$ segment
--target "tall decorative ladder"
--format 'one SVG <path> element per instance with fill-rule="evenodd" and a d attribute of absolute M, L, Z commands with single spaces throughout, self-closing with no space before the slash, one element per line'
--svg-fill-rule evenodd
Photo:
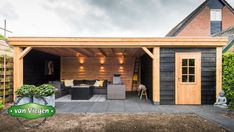
<path fill-rule="evenodd" d="M 141 81 L 140 82 L 141 76 L 141 61 L 139 57 L 138 56 L 135 60 L 134 71 L 132 81 L 132 91 L 136 91 L 138 86 L 139 86 L 139 85 Z"/>

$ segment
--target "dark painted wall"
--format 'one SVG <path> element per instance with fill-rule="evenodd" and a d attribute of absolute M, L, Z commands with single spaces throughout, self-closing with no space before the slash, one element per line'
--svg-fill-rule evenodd
<path fill-rule="evenodd" d="M 221 0 L 209 0 L 208 5 L 209 8 L 212 9 L 219 9 L 223 8 L 224 5 L 222 5 L 224 4 L 219 1 Z"/>
<path fill-rule="evenodd" d="M 147 88 L 147 92 L 148 96 L 152 101 L 152 59 L 146 54 L 144 54 L 141 58 L 141 84 L 144 84 Z"/>
<path fill-rule="evenodd" d="M 211 35 L 213 35 L 222 31 L 222 22 L 220 21 L 212 21 L 210 22 L 211 26 L 210 31 L 211 29 L 210 33 L 211 31 Z"/>
<path fill-rule="evenodd" d="M 160 104 L 167 104 L 167 105 L 171 104 L 175 104 L 175 52 L 200 52 L 202 53 L 201 64 L 201 100 L 202 104 L 212 104 L 215 102 L 216 86 L 216 50 L 214 49 L 186 49 L 178 48 L 174 49 L 162 48 L 160 50 Z"/>
<path fill-rule="evenodd" d="M 34 50 L 31 50 L 24 58 L 24 84 L 29 84 L 40 85 L 44 83 L 48 83 L 48 81 L 60 80 L 60 57 L 49 54 L 42 52 Z M 54 75 L 45 75 L 45 69 L 46 61 L 53 61 L 54 65 Z"/>

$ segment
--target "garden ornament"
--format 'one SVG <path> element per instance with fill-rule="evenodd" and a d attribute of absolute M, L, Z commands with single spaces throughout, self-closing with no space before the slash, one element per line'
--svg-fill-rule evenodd
<path fill-rule="evenodd" d="M 227 108 L 227 103 L 226 105 L 227 101 L 227 100 L 225 96 L 224 97 L 225 93 L 223 90 L 219 93 L 219 95 L 214 105 L 214 106 L 222 108 Z"/>

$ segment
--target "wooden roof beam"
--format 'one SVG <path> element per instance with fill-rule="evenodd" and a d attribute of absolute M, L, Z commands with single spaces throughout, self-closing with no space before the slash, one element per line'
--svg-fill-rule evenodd
<path fill-rule="evenodd" d="M 69 48 L 66 49 L 71 52 L 76 56 L 79 54 L 82 56 L 87 56 L 73 49 Z"/>
<path fill-rule="evenodd" d="M 103 56 L 107 57 L 107 54 L 100 48 L 97 49 L 103 54 Z"/>
<path fill-rule="evenodd" d="M 73 49 L 76 51 L 87 57 L 90 57 L 91 55 L 81 49 Z"/>
<path fill-rule="evenodd" d="M 92 50 L 88 48 L 84 48 L 84 50 L 85 50 L 90 54 L 95 56 L 95 54 Z"/>

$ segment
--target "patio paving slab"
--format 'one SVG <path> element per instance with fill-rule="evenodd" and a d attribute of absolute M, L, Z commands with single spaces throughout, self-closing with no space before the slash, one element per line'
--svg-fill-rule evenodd
<path fill-rule="evenodd" d="M 65 102 L 67 103 L 56 102 L 56 107 L 57 113 L 124 113 L 146 113 L 150 112 L 159 113 L 169 113 L 167 114 L 176 113 L 194 113 L 210 121 L 215 122 L 227 129 L 231 130 L 229 131 L 234 131 L 234 120 L 233 120 L 226 118 L 221 114 L 227 110 L 214 107 L 211 105 L 154 105 L 148 100 L 142 99 L 141 101 L 136 95 L 128 94 L 126 100 L 107 100 L 104 102 L 87 102 L 83 103 L 79 102 Z"/>

